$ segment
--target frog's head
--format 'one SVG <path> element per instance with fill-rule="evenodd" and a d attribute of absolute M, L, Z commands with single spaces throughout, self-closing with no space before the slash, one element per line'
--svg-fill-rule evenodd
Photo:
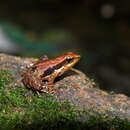
<path fill-rule="evenodd" d="M 80 59 L 80 55 L 75 53 L 69 52 L 68 52 L 63 55 L 57 58 L 56 57 L 56 61 L 60 62 L 59 63 L 57 66 L 56 64 L 56 68 L 59 68 L 63 66 L 67 68 L 67 67 L 70 68 L 74 66 Z"/>
<path fill-rule="evenodd" d="M 45 61 L 46 62 L 43 62 L 41 66 L 42 66 L 41 68 L 43 68 L 43 65 L 44 63 L 44 69 L 46 66 L 46 70 L 44 71 L 44 75 L 42 75 L 43 77 L 51 75 L 54 73 L 58 73 L 58 75 L 64 74 L 63 73 L 71 68 L 79 61 L 80 57 L 80 55 L 75 53 L 69 52 L 67 53 L 65 53 L 65 54 L 58 57 L 54 59 Z"/>
<path fill-rule="evenodd" d="M 73 65 L 79 61 L 80 59 L 80 55 L 75 53 L 69 52 L 64 55 L 64 60 L 66 63 L 67 64 Z"/>

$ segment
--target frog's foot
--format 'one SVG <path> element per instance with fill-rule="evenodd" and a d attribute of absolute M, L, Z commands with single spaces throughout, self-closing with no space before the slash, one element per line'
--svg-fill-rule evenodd
<path fill-rule="evenodd" d="M 39 98 L 40 96 L 41 98 L 41 96 L 39 92 L 40 91 L 36 91 L 36 92 Z"/>
<path fill-rule="evenodd" d="M 55 86 L 53 85 L 48 85 L 48 93 L 53 94 L 55 93 L 55 91 L 53 87 Z"/>
<path fill-rule="evenodd" d="M 52 89 L 47 88 L 49 89 L 44 89 L 40 90 L 41 93 L 54 94 L 56 92 L 54 91 L 56 90 Z"/>
<path fill-rule="evenodd" d="M 43 88 L 40 90 L 40 92 L 45 93 L 50 93 L 48 91 L 48 87 L 49 86 L 45 85 L 41 87 Z"/>
<path fill-rule="evenodd" d="M 48 92 L 51 94 L 55 94 L 56 91 L 54 89 Z"/>

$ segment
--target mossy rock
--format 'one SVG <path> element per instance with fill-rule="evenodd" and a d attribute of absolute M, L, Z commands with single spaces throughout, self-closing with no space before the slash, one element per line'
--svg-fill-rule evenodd
<path fill-rule="evenodd" d="M 4 54 L 0 54 L 0 62 L 1 60 L 0 69 L 0 129 L 11 129 L 15 130 L 32 129 L 66 129 L 119 129 L 130 130 L 130 98 L 122 94 L 111 94 L 107 92 L 100 90 L 95 83 L 91 79 L 81 72 L 77 70 L 73 69 L 65 75 L 64 75 L 57 80 L 54 85 L 56 91 L 55 95 L 42 93 L 38 94 L 37 92 L 33 91 L 22 84 L 21 79 L 20 72 L 25 70 L 27 65 L 31 63 L 37 59 L 31 58 L 23 58 Z"/>
<path fill-rule="evenodd" d="M 84 128 L 93 129 L 93 128 L 100 129 L 108 129 L 112 128 L 119 129 L 126 129 L 130 128 L 130 123 L 126 120 L 122 120 L 116 117 L 112 118 L 109 117 L 104 114 L 102 114 L 96 113 L 90 110 L 82 110 L 78 108 L 66 101 L 62 102 L 58 101 L 57 99 L 52 96 L 48 94 L 40 94 L 40 95 L 33 91 L 28 89 L 24 86 L 13 86 L 9 84 L 13 82 L 13 79 L 10 71 L 6 70 L 0 70 L 0 123 L 0 129 L 16 129 L 20 130 L 27 129 L 59 129 L 86 129 Z"/>

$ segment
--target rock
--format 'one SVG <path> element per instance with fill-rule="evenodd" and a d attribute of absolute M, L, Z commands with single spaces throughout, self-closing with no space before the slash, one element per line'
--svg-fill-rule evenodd
<path fill-rule="evenodd" d="M 68 101 L 75 106 L 79 108 L 84 110 L 85 109 L 92 110 L 96 112 L 108 114 L 106 115 L 110 116 L 117 116 L 122 119 L 126 119 L 130 120 L 130 98 L 126 96 L 123 94 L 111 94 L 101 90 L 98 88 L 97 88 L 95 83 L 88 77 L 83 73 L 78 70 L 74 69 L 71 69 L 70 71 L 66 73 L 62 76 L 56 79 L 55 84 L 55 93 L 52 95 L 55 96 L 58 100 L 62 101 L 66 100 Z M 26 66 L 27 66 L 36 60 L 37 59 L 29 58 L 22 58 L 14 56 L 12 56 L 4 54 L 0 54 L 0 69 L 5 69 L 9 70 L 13 72 L 13 76 L 15 80 L 15 85 L 18 84 L 23 84 L 21 83 L 21 79 L 20 72 L 24 70 L 25 70 Z"/>

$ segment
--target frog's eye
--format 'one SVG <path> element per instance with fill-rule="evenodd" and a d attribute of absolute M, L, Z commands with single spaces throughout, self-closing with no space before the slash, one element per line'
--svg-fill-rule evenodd
<path fill-rule="evenodd" d="M 66 60 L 69 60 L 74 58 L 72 56 L 68 56 L 67 58 L 66 56 Z"/>
<path fill-rule="evenodd" d="M 67 63 L 69 63 L 73 61 L 73 57 L 67 57 L 66 60 Z"/>

